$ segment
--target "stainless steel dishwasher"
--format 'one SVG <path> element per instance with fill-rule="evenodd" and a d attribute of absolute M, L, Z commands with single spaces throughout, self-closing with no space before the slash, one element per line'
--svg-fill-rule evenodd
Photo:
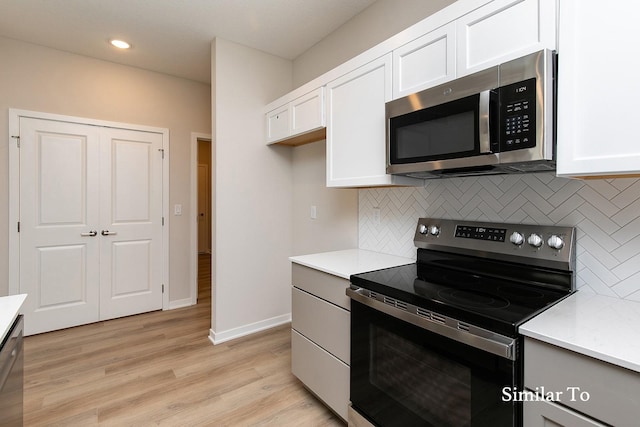
<path fill-rule="evenodd" d="M 23 370 L 24 366 L 23 357 L 23 317 L 21 314 L 16 320 L 6 336 L 0 348 L 0 426 L 8 427 L 23 426 Z"/>

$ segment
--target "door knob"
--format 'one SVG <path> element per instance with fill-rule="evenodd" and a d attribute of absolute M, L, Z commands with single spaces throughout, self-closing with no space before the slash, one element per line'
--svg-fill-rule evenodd
<path fill-rule="evenodd" d="M 101 232 L 102 236 L 115 235 L 118 233 L 116 232 L 115 232 L 107 230 L 102 230 Z"/>
<path fill-rule="evenodd" d="M 81 236 L 86 237 L 93 237 L 97 235 L 97 231 L 93 230 L 86 232 L 81 233 Z"/>

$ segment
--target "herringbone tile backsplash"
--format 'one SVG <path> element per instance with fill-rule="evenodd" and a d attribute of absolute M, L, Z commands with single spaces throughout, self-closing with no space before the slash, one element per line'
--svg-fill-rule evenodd
<path fill-rule="evenodd" d="M 585 181 L 558 178 L 552 173 L 456 178 L 427 181 L 423 188 L 384 188 L 359 190 L 359 248 L 415 258 L 413 239 L 417 218 L 426 217 L 550 225 L 567 225 L 577 227 L 577 287 L 600 294 L 626 299 L 640 301 L 640 179 L 589 180 Z M 375 221 L 374 208 L 380 208 L 380 221 Z"/>

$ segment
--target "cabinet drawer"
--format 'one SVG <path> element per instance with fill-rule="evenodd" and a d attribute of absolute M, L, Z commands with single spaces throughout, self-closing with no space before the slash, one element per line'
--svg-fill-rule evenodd
<path fill-rule="evenodd" d="M 294 286 L 307 292 L 341 307 L 350 311 L 350 299 L 346 295 L 346 290 L 350 284 L 348 280 L 294 263 L 292 265 L 292 281 Z"/>
<path fill-rule="evenodd" d="M 350 364 L 350 313 L 344 309 L 334 305 L 294 287 L 292 291 L 292 327 L 297 331 L 347 364 Z"/>
<path fill-rule="evenodd" d="M 545 391 L 562 392 L 560 403 L 608 424 L 619 426 L 637 425 L 638 411 L 640 404 L 640 373 L 623 368 L 533 339 L 526 338 L 524 352 L 525 386 L 531 390 L 543 387 Z M 581 391 L 589 394 L 587 401 L 580 398 Z M 579 387 L 573 391 L 574 397 L 572 400 L 572 391 L 567 388 Z"/>
<path fill-rule="evenodd" d="M 292 329 L 292 373 L 297 377 L 316 395 L 335 412 L 346 421 L 349 401 L 349 367 L 345 364 Z"/>
<path fill-rule="evenodd" d="M 523 404 L 523 423 L 524 427 L 605 427 L 605 425 L 595 421 L 561 406 L 551 402 L 541 401 L 525 401 Z"/>

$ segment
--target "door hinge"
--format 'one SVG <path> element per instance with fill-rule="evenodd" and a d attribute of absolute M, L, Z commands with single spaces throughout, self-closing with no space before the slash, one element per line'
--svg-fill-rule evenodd
<path fill-rule="evenodd" d="M 17 231 L 19 234 L 20 230 L 20 222 L 17 222 Z"/>
<path fill-rule="evenodd" d="M 162 217 L 162 226 L 166 225 L 165 224 L 165 219 L 166 218 Z"/>
<path fill-rule="evenodd" d="M 20 148 L 20 137 L 19 135 L 17 136 L 12 136 L 10 137 L 16 140 L 17 147 Z"/>
<path fill-rule="evenodd" d="M 158 151 L 160 151 L 162 155 L 162 159 L 166 158 L 165 157 L 165 150 L 163 149 L 158 149 Z"/>
<path fill-rule="evenodd" d="M 162 291 L 163 295 L 165 291 L 165 286 L 166 285 L 162 284 Z"/>

